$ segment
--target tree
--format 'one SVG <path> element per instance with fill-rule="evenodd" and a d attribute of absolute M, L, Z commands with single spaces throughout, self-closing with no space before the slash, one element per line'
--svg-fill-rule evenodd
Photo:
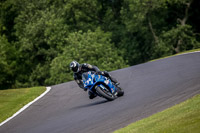
<path fill-rule="evenodd" d="M 180 7 L 181 10 L 182 8 L 182 12 L 179 13 L 176 17 L 177 22 L 176 25 L 166 31 L 163 31 L 161 35 L 160 34 L 160 38 L 165 46 L 168 46 L 168 50 L 169 48 L 171 52 L 169 53 L 178 53 L 187 50 L 195 48 L 199 48 L 200 46 L 199 42 L 196 40 L 196 36 L 193 32 L 192 26 L 187 24 L 186 24 L 189 18 L 191 13 L 189 12 L 192 4 L 195 1 L 193 0 L 178 0 L 174 1 L 168 1 L 169 6 L 170 8 L 171 4 L 174 6 L 176 5 Z"/>
<path fill-rule="evenodd" d="M 63 12 L 62 11 L 63 5 L 60 7 L 56 7 L 53 5 L 51 5 L 51 1 L 41 1 L 39 2 L 35 0 L 33 1 L 25 1 L 24 5 L 21 9 L 20 13 L 16 19 L 15 18 L 16 23 L 15 27 L 16 31 L 16 35 L 19 41 L 17 42 L 21 56 L 20 61 L 23 65 L 25 69 L 22 71 L 22 75 L 25 73 L 28 75 L 28 79 L 25 75 L 20 77 L 25 77 L 19 79 L 18 83 L 20 86 L 20 82 L 29 82 L 30 85 L 43 85 L 45 81 L 46 77 L 48 77 L 49 73 L 49 64 L 51 63 L 52 59 L 56 57 L 59 52 L 61 52 L 61 48 L 65 45 L 65 37 L 68 33 L 68 26 L 64 24 Z"/>
<path fill-rule="evenodd" d="M 149 0 L 135 0 L 133 1 L 129 0 L 125 0 L 121 12 L 122 16 L 122 20 L 125 26 L 125 30 L 121 41 L 121 47 L 126 49 L 126 57 L 131 65 L 140 63 L 149 60 L 154 52 L 154 48 L 159 42 L 158 32 L 162 31 L 162 28 L 156 30 L 156 26 L 159 25 L 163 24 L 164 21 L 162 15 L 163 17 L 166 12 L 165 6 L 164 8 L 163 5 L 163 1 Z M 162 12 L 156 11 L 158 10 L 162 10 Z"/>
<path fill-rule="evenodd" d="M 167 47 L 167 44 L 170 49 L 171 53 L 178 53 L 183 51 L 192 49 L 200 47 L 200 43 L 196 40 L 195 35 L 192 30 L 192 27 L 189 25 L 184 24 L 186 25 L 182 26 L 184 25 L 177 25 L 177 27 L 173 28 L 170 30 L 166 32 L 162 32 L 164 33 L 161 35 L 162 42 L 163 41 Z"/>
<path fill-rule="evenodd" d="M 29 1 L 25 0 L 0 0 L 0 54 L 0 75 L 0 85 L 6 87 L 25 87 L 39 85 L 46 85 L 58 83 L 72 79 L 68 66 L 69 62 L 74 59 L 82 63 L 85 62 L 93 64 L 105 70 L 112 70 L 124 67 L 127 64 L 132 65 L 145 62 L 152 59 L 177 53 L 182 51 L 200 47 L 199 40 L 200 42 L 200 28 L 199 23 L 200 19 L 199 15 L 200 11 L 200 1 L 196 0 L 130 0 L 42 0 L 44 1 L 33 0 Z M 120 67 L 114 67 L 109 64 L 115 64 Z"/>
<path fill-rule="evenodd" d="M 15 50 L 14 47 L 13 48 L 11 44 L 10 44 L 5 36 L 6 35 L 0 36 L 0 89 L 5 89 L 10 87 L 14 84 L 15 80 L 16 71 L 15 66 L 16 68 L 16 55 L 17 55 Z"/>
<path fill-rule="evenodd" d="M 87 63 L 98 66 L 101 70 L 105 70 L 109 71 L 125 67 L 127 66 L 125 62 L 123 60 L 121 56 L 119 56 L 118 51 L 111 42 L 110 38 L 111 34 L 109 33 L 105 33 L 99 28 L 98 28 L 93 32 L 89 30 L 86 32 L 81 32 L 83 31 L 76 32 L 69 34 L 68 38 L 67 39 L 67 43 L 68 45 L 64 48 L 63 53 L 58 56 L 52 61 L 51 66 L 50 72 L 51 76 L 48 80 L 47 82 L 51 84 L 55 83 L 59 83 L 67 81 L 72 80 L 72 73 L 69 69 L 69 65 L 71 61 L 75 60 L 81 63 Z"/>
<path fill-rule="evenodd" d="M 16 38 L 14 33 L 15 31 L 14 27 L 15 23 L 14 21 L 15 19 L 18 15 L 20 7 L 18 3 L 20 2 L 18 1 L 22 1 L 23 3 L 23 0 L 1 0 L 0 3 L 0 32 L 1 35 L 5 35 L 8 41 L 9 42 L 16 41 Z"/>
<path fill-rule="evenodd" d="M 123 15 L 123 23 L 124 21 L 126 31 L 124 33 L 124 38 L 121 43 L 122 47 L 125 47 L 129 56 L 127 56 L 130 64 L 144 62 L 150 59 L 158 58 L 164 56 L 173 54 L 182 51 L 199 47 L 196 38 L 195 34 L 193 33 L 193 29 L 190 25 L 186 24 L 190 17 L 190 7 L 192 6 L 193 0 L 164 0 L 160 1 L 152 0 L 136 0 L 134 1 L 126 0 L 121 11 Z"/>

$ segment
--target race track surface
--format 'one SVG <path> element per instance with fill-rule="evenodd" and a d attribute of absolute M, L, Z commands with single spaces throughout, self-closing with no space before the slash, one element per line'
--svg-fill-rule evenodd
<path fill-rule="evenodd" d="M 200 52 L 196 53 L 192 53 L 168 58 L 146 63 L 115 71 L 110 74 L 118 79 L 121 84 L 121 87 L 124 88 L 125 94 L 123 97 L 119 98 L 112 102 L 108 102 L 102 98 L 98 97 L 92 100 L 89 99 L 87 93 L 80 89 L 74 81 L 53 86 L 52 87 L 51 91 L 16 117 L 0 127 L 0 133 L 107 133 L 123 127 L 131 123 L 149 116 L 181 102 L 197 94 L 200 94 Z"/>

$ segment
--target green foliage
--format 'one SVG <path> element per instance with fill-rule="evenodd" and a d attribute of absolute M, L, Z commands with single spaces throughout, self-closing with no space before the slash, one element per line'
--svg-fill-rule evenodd
<path fill-rule="evenodd" d="M 193 28 L 189 25 L 180 25 L 179 23 L 185 19 L 189 21 L 190 19 L 186 9 L 188 8 L 188 12 L 191 12 L 187 6 L 189 2 L 193 2 L 190 0 L 163 0 L 159 1 L 153 0 L 137 0 L 133 1 L 129 0 L 125 0 L 121 11 L 122 17 L 122 21 L 124 22 L 126 31 L 124 33 L 120 43 L 121 47 L 125 49 L 127 54 L 125 58 L 127 58 L 130 64 L 135 64 L 157 58 L 183 51 L 199 47 L 199 42 L 197 41 L 197 37 L 193 32 Z"/>
<path fill-rule="evenodd" d="M 163 41 L 166 45 L 171 45 L 167 47 L 171 48 L 171 52 L 172 50 L 174 54 L 175 52 L 174 50 L 177 46 L 179 42 L 180 44 L 180 52 L 192 49 L 198 48 L 200 47 L 200 43 L 196 40 L 195 35 L 192 31 L 192 27 L 190 25 L 186 25 L 183 26 L 179 25 L 178 24 L 176 28 L 172 28 L 172 29 L 166 32 L 163 32 L 162 36 L 161 37 Z"/>
<path fill-rule="evenodd" d="M 74 32 L 75 31 L 81 30 L 83 31 L 87 31 L 88 29 L 95 30 L 95 29 L 97 25 L 101 20 L 98 17 L 99 5 L 97 5 L 97 1 L 95 0 L 70 0 L 66 3 L 68 4 L 64 4 L 64 8 L 65 20 L 67 25 L 70 25 L 70 31 Z"/>
<path fill-rule="evenodd" d="M 149 23 L 152 23 L 151 24 L 153 28 L 157 25 L 162 25 L 159 23 L 165 22 L 162 18 L 164 14 L 164 12 L 157 11 L 157 10 L 161 10 L 165 11 L 166 10 L 164 6 L 163 5 L 163 1 L 159 1 L 151 0 L 153 1 L 146 0 L 142 1 L 138 0 L 133 1 L 129 0 L 125 0 L 124 5 L 124 6 L 121 11 L 122 16 L 122 20 L 125 25 L 125 31 L 123 35 L 123 37 L 120 43 L 121 47 L 126 49 L 126 55 L 125 57 L 129 62 L 130 65 L 136 64 L 150 60 L 155 51 L 154 52 L 155 45 L 155 41 L 150 29 Z M 154 30 L 155 34 L 159 31 L 154 29 Z"/>
<path fill-rule="evenodd" d="M 4 0 L 0 2 L 0 46 L 0 84 L 1 88 L 20 87 L 26 87 L 38 85 L 44 85 L 55 84 L 67 81 L 72 80 L 72 74 L 69 70 L 68 65 L 71 60 L 76 60 L 82 63 L 89 63 L 97 66 L 103 70 L 109 71 L 122 68 L 128 65 L 132 65 L 144 62 L 161 57 L 187 50 L 200 47 L 199 40 L 200 42 L 200 29 L 199 22 L 200 4 L 198 0 L 132 0 L 48 0 L 42 1 L 34 0 L 30 1 L 24 0 Z"/>
<path fill-rule="evenodd" d="M 13 80 L 15 75 L 16 69 L 15 70 L 16 65 L 16 61 L 12 59 L 15 59 L 16 53 L 15 49 L 14 49 L 8 41 L 6 37 L 4 36 L 0 36 L 0 89 L 4 89 L 5 88 L 10 87 L 12 86 L 14 82 Z"/>
<path fill-rule="evenodd" d="M 22 7 L 21 12 L 15 20 L 17 24 L 15 26 L 16 31 L 16 35 L 19 39 L 18 43 L 20 52 L 22 53 L 22 58 L 26 60 L 22 60 L 23 64 L 26 68 L 31 68 L 26 70 L 22 72 L 30 76 L 23 79 L 18 80 L 18 85 L 20 85 L 20 82 L 27 82 L 30 86 L 39 85 L 43 85 L 45 81 L 49 74 L 49 65 L 54 57 L 55 58 L 65 44 L 65 37 L 68 32 L 68 26 L 64 25 L 64 21 L 62 9 L 62 6 L 57 9 L 54 5 L 48 6 L 50 3 L 50 1 L 43 1 L 39 2 L 35 0 L 31 2 L 26 1 L 24 7 Z"/>
<path fill-rule="evenodd" d="M 51 75 L 50 77 L 52 77 L 47 81 L 50 83 L 58 83 L 73 79 L 72 74 L 69 69 L 69 65 L 71 61 L 75 60 L 81 63 L 87 63 L 98 66 L 101 70 L 105 70 L 109 71 L 121 68 L 126 67 L 125 63 L 118 53 L 118 50 L 114 48 L 114 45 L 110 42 L 110 38 L 111 34 L 109 33 L 105 33 L 99 28 L 93 32 L 89 30 L 85 33 L 81 32 L 83 31 L 76 32 L 69 34 L 68 38 L 66 39 L 67 41 L 68 46 L 65 47 L 62 54 L 58 55 L 52 62 L 50 71 Z"/>
<path fill-rule="evenodd" d="M 42 84 L 46 84 L 45 83 L 46 78 L 50 76 L 49 72 L 50 64 L 46 63 L 47 64 L 38 64 L 31 74 L 29 78 L 29 79 L 31 86 L 38 86 Z"/>
<path fill-rule="evenodd" d="M 6 41 L 5 37 L 0 36 L 0 76 L 1 74 L 0 79 L 0 86 L 2 86 L 6 80 L 8 75 L 12 74 L 10 73 L 9 72 L 7 58 L 6 52 L 8 51 L 5 49 L 5 45 L 8 44 L 7 39 Z"/>
<path fill-rule="evenodd" d="M 14 33 L 15 32 L 14 27 L 15 23 L 14 20 L 18 13 L 20 8 L 19 4 L 18 4 L 20 0 L 4 0 L 0 2 L 0 34 L 2 35 L 6 35 L 6 39 L 7 38 L 9 42 L 14 41 L 16 39 Z"/>

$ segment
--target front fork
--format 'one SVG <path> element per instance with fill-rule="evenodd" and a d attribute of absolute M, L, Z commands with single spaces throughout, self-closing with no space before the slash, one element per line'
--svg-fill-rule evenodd
<path fill-rule="evenodd" d="M 111 88 L 111 91 L 105 87 L 104 85 L 101 84 L 98 86 L 101 87 L 103 90 L 106 91 L 108 95 L 109 93 L 111 93 L 111 95 L 114 95 L 116 98 L 118 93 L 116 89 L 118 89 L 116 87 L 114 88 L 114 85 L 112 87 L 110 87 Z M 114 90 L 115 89 L 115 90 Z"/>

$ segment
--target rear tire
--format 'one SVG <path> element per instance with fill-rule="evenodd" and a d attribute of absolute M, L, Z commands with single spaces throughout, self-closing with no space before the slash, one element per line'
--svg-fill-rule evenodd
<path fill-rule="evenodd" d="M 111 101 L 115 99 L 115 97 L 110 91 L 110 94 L 106 94 L 108 93 L 104 91 L 106 90 L 104 90 L 100 87 L 98 85 L 96 88 L 97 93 L 101 95 L 103 97 L 109 101 Z"/>

